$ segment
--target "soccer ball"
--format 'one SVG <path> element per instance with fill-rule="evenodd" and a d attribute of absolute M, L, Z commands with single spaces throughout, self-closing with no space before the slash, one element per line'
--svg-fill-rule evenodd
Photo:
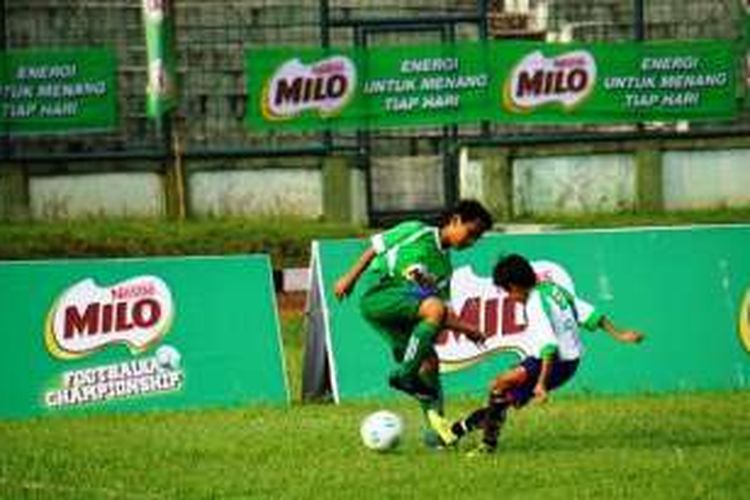
<path fill-rule="evenodd" d="M 390 411 L 385 410 L 381 410 L 367 416 L 362 422 L 360 429 L 361 438 L 365 446 L 370 449 L 378 451 L 386 451 L 395 448 L 399 443 L 403 430 L 403 423 L 401 418 L 396 414 Z"/>
<path fill-rule="evenodd" d="M 155 357 L 158 365 L 164 369 L 175 370 L 179 368 L 181 359 L 181 355 L 177 349 L 169 345 L 162 345 L 155 351 Z"/>

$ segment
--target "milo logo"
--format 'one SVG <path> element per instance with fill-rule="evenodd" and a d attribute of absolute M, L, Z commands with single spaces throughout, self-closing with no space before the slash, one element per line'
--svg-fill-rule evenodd
<path fill-rule="evenodd" d="M 133 353 L 142 352 L 161 338 L 168 331 L 175 313 L 170 289 L 160 278 L 153 276 L 138 276 L 109 287 L 100 287 L 90 278 L 76 283 L 60 294 L 48 314 L 45 331 L 45 341 L 48 351 L 54 356 L 61 359 L 76 359 L 92 353 L 112 344 L 126 344 Z"/>
<path fill-rule="evenodd" d="M 307 110 L 317 110 L 322 117 L 338 113 L 347 103 L 353 94 L 356 84 L 356 70 L 352 60 L 343 56 L 333 56 L 306 66 L 296 58 L 285 62 L 279 67 L 264 87 L 261 98 L 261 109 L 265 118 L 271 120 L 290 119 Z"/>
<path fill-rule="evenodd" d="M 526 111 L 550 103 L 559 103 L 567 108 L 575 107 L 589 95 L 595 84 L 597 68 L 595 60 L 591 54 L 583 49 L 548 58 L 539 51 L 528 54 L 512 70 L 503 91 L 505 107 L 513 111 Z"/>

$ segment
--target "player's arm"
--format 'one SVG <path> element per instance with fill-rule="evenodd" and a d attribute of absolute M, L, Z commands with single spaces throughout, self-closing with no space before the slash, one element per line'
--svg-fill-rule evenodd
<path fill-rule="evenodd" d="M 346 273 L 339 278 L 335 284 L 334 289 L 335 296 L 339 299 L 341 299 L 348 295 L 353 289 L 358 279 L 376 255 L 376 252 L 374 248 L 370 247 L 362 253 L 358 260 L 354 264 Z"/>
<path fill-rule="evenodd" d="M 360 258 L 355 263 L 348 272 L 341 276 L 334 286 L 334 292 L 337 298 L 341 299 L 351 293 L 358 279 L 375 257 L 376 255 L 385 253 L 391 248 L 420 229 L 423 225 L 410 221 L 406 221 L 386 231 L 373 235 L 370 239 L 371 246 L 361 254 Z"/>
<path fill-rule="evenodd" d="M 601 312 L 596 309 L 592 305 L 578 297 L 573 296 L 572 300 L 579 319 L 579 324 L 588 330 L 593 331 L 601 329 L 607 332 L 611 337 L 620 342 L 627 343 L 640 343 L 645 336 L 639 332 L 632 330 L 621 330 Z"/>
<path fill-rule="evenodd" d="M 614 325 L 606 316 L 602 315 L 598 322 L 598 326 L 606 332 L 617 341 L 625 343 L 640 343 L 644 338 L 643 334 L 634 330 L 621 330 Z"/>
<path fill-rule="evenodd" d="M 462 333 L 473 342 L 481 345 L 487 337 L 486 333 L 477 326 L 463 320 L 449 307 L 447 310 L 444 326 L 448 329 Z"/>
<path fill-rule="evenodd" d="M 535 399 L 542 404 L 547 401 L 547 390 L 554 360 L 557 354 L 557 345 L 550 343 L 543 348 L 541 352 L 541 365 L 540 374 L 533 390 Z"/>
<path fill-rule="evenodd" d="M 541 361 L 541 369 L 533 390 L 535 400 L 542 403 L 546 401 L 552 368 L 559 350 L 559 343 L 552 324 L 543 305 L 541 296 L 536 292 L 532 292 L 527 302 L 526 308 L 529 324 L 526 332 L 535 347 L 535 354 Z"/>

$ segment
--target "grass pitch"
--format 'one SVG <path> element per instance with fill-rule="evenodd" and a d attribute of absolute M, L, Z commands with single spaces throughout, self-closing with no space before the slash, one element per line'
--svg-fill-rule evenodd
<path fill-rule="evenodd" d="M 5 499 L 241 499 L 331 498 L 352 499 L 510 499 L 514 498 L 573 499 L 748 498 L 750 453 L 750 393 L 744 392 L 622 397 L 566 397 L 563 390 L 546 405 L 511 413 L 497 456 L 469 458 L 464 455 L 476 439 L 463 442 L 457 450 L 438 452 L 426 449 L 421 442 L 421 416 L 416 404 L 404 398 L 339 405 L 294 405 L 290 407 L 255 407 L 241 409 L 45 418 L 22 421 L 0 421 L 0 498 Z M 0 252 L 3 258 L 126 255 L 134 248 L 137 255 L 247 251 L 270 244 L 287 260 L 275 260 L 276 264 L 304 265 L 309 242 L 304 235 L 292 240 L 283 235 L 272 241 L 242 222 L 221 227 L 177 225 L 164 232 L 160 223 L 130 231 L 132 222 L 119 229 L 107 226 L 84 237 L 64 226 L 51 237 L 49 228 L 0 225 Z M 383 455 L 363 448 L 358 435 L 360 420 L 379 408 L 388 408 L 403 416 L 407 427 L 401 447 Z M 281 311 L 286 364 L 292 392 L 299 395 L 303 338 L 301 314 Z M 457 417 L 481 402 L 469 399 L 448 401 L 448 414 Z"/>
<path fill-rule="evenodd" d="M 473 442 L 462 442 L 458 450 L 430 451 L 421 444 L 421 417 L 416 405 L 405 398 L 344 405 L 295 405 L 290 408 L 257 408 L 44 419 L 0 423 L 0 497 L 5 498 L 359 498 L 744 498 L 747 494 L 750 453 L 749 396 L 746 392 L 614 398 L 558 397 L 546 405 L 511 413 L 497 456 L 470 458 L 464 454 Z M 384 406 L 404 416 L 407 428 L 400 448 L 383 454 L 364 449 L 358 438 L 359 421 L 368 413 Z M 468 410 L 476 401 L 450 401 L 449 410 L 453 415 Z"/>

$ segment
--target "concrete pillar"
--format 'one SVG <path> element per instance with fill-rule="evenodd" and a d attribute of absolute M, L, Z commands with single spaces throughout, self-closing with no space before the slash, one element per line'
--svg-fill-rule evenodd
<path fill-rule="evenodd" d="M 663 178 L 662 153 L 656 144 L 646 144 L 635 151 L 636 177 L 636 206 L 638 211 L 662 211 L 664 207 Z"/>
<path fill-rule="evenodd" d="M 0 220 L 24 220 L 30 218 L 30 206 L 28 176 L 23 165 L 18 163 L 0 163 Z"/>
<path fill-rule="evenodd" d="M 323 212 L 326 220 L 334 222 L 361 224 L 367 223 L 366 197 L 366 189 L 363 172 L 355 168 L 355 162 L 353 157 L 341 156 L 328 156 L 323 161 L 322 175 L 323 189 Z"/>
<path fill-rule="evenodd" d="M 469 197 L 477 199 L 491 212 L 497 221 L 509 221 L 513 216 L 513 202 L 512 161 L 508 148 L 472 148 L 468 154 L 468 165 L 475 164 L 479 168 L 478 177 L 479 184 L 478 189 L 468 190 L 461 186 L 462 197 Z M 463 182 L 465 177 L 461 176 Z"/>

